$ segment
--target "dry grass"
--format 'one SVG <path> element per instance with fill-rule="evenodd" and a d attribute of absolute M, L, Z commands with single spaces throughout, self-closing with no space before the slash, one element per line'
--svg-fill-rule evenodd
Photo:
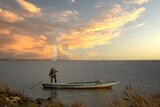
<path fill-rule="evenodd" d="M 146 98 L 142 96 L 133 89 L 132 90 L 131 86 L 126 86 L 124 90 L 124 96 L 119 98 L 118 98 L 112 102 L 110 104 L 109 102 L 106 98 L 106 102 L 108 102 L 105 107 L 160 107 L 160 94 L 154 94 L 150 95 L 150 98 Z M 73 103 L 71 107 L 86 107 L 86 105 L 84 103 L 76 102 L 74 103 Z"/>
<path fill-rule="evenodd" d="M 112 106 L 117 107 L 160 107 L 160 94 L 157 94 L 151 95 L 151 97 L 147 99 L 148 98 L 145 98 L 138 93 L 134 90 L 130 87 L 132 86 L 126 86 L 124 90 L 124 97 L 120 98 L 119 98 L 114 101 Z"/>
<path fill-rule="evenodd" d="M 109 102 L 107 99 L 103 98 L 103 100 L 107 100 L 104 102 L 106 102 L 105 106 L 108 107 L 160 107 L 160 94 L 151 94 L 150 97 L 146 98 L 142 96 L 133 89 L 132 90 L 131 86 L 126 86 L 124 90 L 124 96 L 120 98 L 118 98 L 112 102 Z M 3 84 L 0 84 L 0 107 L 2 106 L 2 107 L 6 105 L 8 107 L 24 107 L 22 106 L 31 107 L 37 107 L 41 106 L 35 101 L 37 100 L 30 101 L 25 97 L 23 92 L 17 92 L 8 90 L 7 86 Z M 42 105 L 45 107 L 64 107 L 64 105 L 62 103 L 58 102 L 46 102 L 46 103 Z M 71 103 L 71 107 L 87 107 L 85 103 L 76 101 L 72 105 Z M 14 102 L 13 100 L 14 98 Z"/>
<path fill-rule="evenodd" d="M 85 103 L 76 101 L 70 106 L 73 107 L 87 107 Z"/>

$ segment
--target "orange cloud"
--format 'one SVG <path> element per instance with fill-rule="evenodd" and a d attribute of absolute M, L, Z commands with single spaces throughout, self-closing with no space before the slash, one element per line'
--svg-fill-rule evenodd
<path fill-rule="evenodd" d="M 0 29 L 0 36 L 9 35 L 11 34 L 11 31 L 7 29 L 1 28 Z"/>
<path fill-rule="evenodd" d="M 49 26 L 47 26 L 48 23 L 45 18 L 46 23 L 42 21 L 42 17 L 38 20 L 39 16 L 36 20 L 35 19 L 31 20 L 33 18 L 29 18 L 27 23 L 27 19 L 26 21 L 25 19 L 26 23 L 21 24 L 24 25 L 19 27 L 18 23 L 13 26 L 8 27 L 7 24 L 3 29 L 1 25 L 0 32 L 0 36 L 4 36 L 4 38 L 0 38 L 0 43 L 1 51 L 8 53 L 13 52 L 18 56 L 18 55 L 22 55 L 22 56 L 26 53 L 31 53 L 37 56 L 34 57 L 37 58 L 51 58 L 51 47 L 47 41 L 49 42 L 51 37 L 47 36 L 45 38 L 46 33 L 46 29 L 51 32 L 52 35 L 53 33 L 53 28 L 55 32 L 56 37 L 57 35 L 56 41 L 58 45 L 64 44 L 68 44 L 69 48 L 70 49 L 74 49 L 83 48 L 81 49 L 93 48 L 100 45 L 106 45 L 110 43 L 112 39 L 118 36 L 121 32 L 122 27 L 126 24 L 132 21 L 134 21 L 141 16 L 141 15 L 145 10 L 145 8 L 140 8 L 136 9 L 136 6 L 133 10 L 131 6 L 131 8 L 127 10 L 125 9 L 120 5 L 113 5 L 113 6 L 109 11 L 105 10 L 103 12 L 103 9 L 105 9 L 104 3 L 100 4 L 98 8 L 99 8 L 103 7 L 102 11 L 99 11 L 99 15 L 98 13 L 95 18 L 87 22 L 84 22 L 80 19 L 78 19 L 79 13 L 76 11 L 72 10 L 67 10 L 59 12 L 52 14 L 53 15 L 48 18 L 53 18 L 57 20 L 54 22 L 60 21 L 60 22 L 60 23 L 52 23 L 51 24 L 49 20 Z M 0 9 L 0 16 L 1 20 L 8 22 L 16 22 L 24 20 L 23 17 L 21 17 L 14 13 Z M 19 5 L 24 9 L 34 14 L 41 13 L 41 9 L 25 0 L 16 0 Z M 97 53 L 91 52 L 87 54 L 85 54 L 87 58 L 87 55 L 93 58 L 93 57 L 97 55 Z M 133 0 L 138 3 L 143 3 L 148 0 Z M 64 52 L 65 54 L 69 55 L 74 58 L 77 58 L 74 56 L 70 53 L 68 53 L 72 51 Z M 143 24 L 139 24 L 141 25 L 134 26 L 136 27 L 143 26 Z M 71 2 L 75 3 L 75 0 L 71 0 Z M 66 23 L 65 24 L 61 23 L 61 21 Z M 78 22 L 79 23 L 74 23 L 74 21 Z M 32 27 L 37 29 L 29 29 L 32 28 Z M 64 33 L 60 33 L 61 30 Z M 133 2 L 132 0 L 131 4 L 132 5 Z M 36 23 L 31 23 L 35 21 Z M 64 51 L 61 48 L 62 52 Z M 72 23 L 72 20 L 69 19 L 73 19 Z M 66 22 L 70 21 L 69 23 Z M 39 37 L 36 36 L 39 35 Z M 38 21 L 39 23 L 37 24 Z M 36 30 L 39 29 L 41 30 Z M 26 57 L 29 58 L 31 57 Z"/>
<path fill-rule="evenodd" d="M 24 18 L 12 12 L 0 9 L 0 16 L 1 20 L 12 23 L 24 20 Z"/>
<path fill-rule="evenodd" d="M 44 40 L 48 40 L 47 39 L 44 35 L 39 35 L 40 39 Z"/>
<path fill-rule="evenodd" d="M 32 37 L 29 35 L 17 34 L 13 34 L 13 33 L 8 37 L 11 38 L 10 43 L 8 44 L 1 44 L 1 51 L 5 52 L 9 53 L 7 52 L 13 51 L 11 52 L 16 52 L 17 57 L 18 55 L 22 55 L 23 57 L 23 54 L 28 53 L 36 54 L 35 58 L 43 59 L 46 58 L 52 58 L 50 57 L 51 55 L 51 46 L 44 40 L 40 38 L 42 37 L 38 37 L 36 38 Z M 32 59 L 28 57 L 27 59 Z M 24 58 L 26 58 L 25 56 Z"/>
<path fill-rule="evenodd" d="M 30 12 L 35 14 L 40 13 L 41 13 L 41 9 L 36 6 L 36 5 L 30 3 L 25 0 L 16 0 L 17 3 L 24 9 Z"/>
<path fill-rule="evenodd" d="M 86 33 L 92 32 L 96 32 L 101 31 L 120 28 L 120 27 L 129 22 L 132 21 L 136 20 L 140 15 L 141 13 L 145 11 L 145 8 L 140 8 L 132 12 L 124 12 L 118 5 L 118 7 L 116 6 L 115 8 L 111 10 L 111 13 L 106 15 L 105 14 L 101 15 L 103 16 L 102 20 L 98 21 L 96 21 L 96 20 L 91 23 L 86 29 L 84 29 Z M 98 20 L 101 18 L 100 16 Z M 117 8 L 119 9 L 114 9 Z M 117 15 L 118 12 L 118 17 Z"/>
<path fill-rule="evenodd" d="M 106 13 L 101 13 L 101 15 L 97 19 L 90 21 L 90 23 L 86 26 L 80 29 L 75 29 L 70 32 L 70 34 L 66 34 L 62 33 L 61 34 L 57 39 L 57 43 L 61 44 L 62 43 L 68 44 L 69 48 L 69 49 L 73 49 L 84 48 L 82 49 L 88 48 L 92 48 L 99 45 L 104 45 L 109 44 L 112 39 L 116 37 L 121 33 L 121 29 L 123 25 L 128 24 L 126 23 L 136 20 L 139 16 L 140 18 L 140 14 L 145 11 L 145 8 L 140 8 L 131 12 L 124 11 L 119 5 L 115 5 L 111 12 L 106 15 Z M 118 16 L 117 14 L 118 12 Z"/>

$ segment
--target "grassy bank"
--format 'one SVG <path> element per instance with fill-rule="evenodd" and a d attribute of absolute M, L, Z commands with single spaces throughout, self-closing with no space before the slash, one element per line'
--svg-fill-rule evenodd
<path fill-rule="evenodd" d="M 117 107 L 160 107 L 160 93 L 152 94 L 147 98 L 143 97 L 140 93 L 137 93 L 133 88 L 132 90 L 131 86 L 126 86 L 124 90 L 124 94 L 123 97 L 119 98 L 116 99 L 111 106 L 114 107 L 112 106 Z"/>
<path fill-rule="evenodd" d="M 128 87 L 127 85 L 124 89 L 124 92 L 122 97 L 116 98 L 113 102 L 107 101 L 107 98 L 106 100 L 105 107 L 160 107 L 160 93 L 158 93 L 150 94 L 147 98 L 142 96 L 141 94 L 137 92 L 129 85 Z M 71 105 L 74 105 L 71 107 L 87 107 L 86 105 L 82 103 L 77 102 Z"/>
<path fill-rule="evenodd" d="M 51 101 L 53 100 L 51 98 L 45 99 L 37 98 L 39 99 L 32 99 L 24 96 L 24 92 L 16 91 L 18 92 L 12 91 L 11 91 L 7 85 L 3 83 L 0 83 L 0 107 L 64 107 L 64 105 L 62 103 L 58 102 Z"/>
<path fill-rule="evenodd" d="M 25 97 L 23 92 L 19 92 L 11 91 L 8 86 L 3 83 L 0 83 L 0 107 L 66 107 L 65 105 L 59 102 L 57 102 L 53 99 L 49 97 L 48 99 L 43 99 L 39 98 L 37 99 L 33 99 L 26 97 Z M 160 107 L 160 94 L 152 94 L 147 98 L 146 98 L 142 96 L 133 89 L 132 90 L 131 86 L 126 86 L 124 90 L 124 93 L 123 97 L 115 99 L 113 102 L 110 102 L 106 100 L 106 107 Z M 71 103 L 71 107 L 87 107 L 87 105 L 83 103 L 79 102 L 74 102 L 74 100 L 72 105 Z"/>

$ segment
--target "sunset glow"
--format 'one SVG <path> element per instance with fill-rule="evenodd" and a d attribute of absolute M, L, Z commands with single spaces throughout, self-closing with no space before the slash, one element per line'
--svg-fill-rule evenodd
<path fill-rule="evenodd" d="M 114 0 L 70 0 L 33 0 L 1 0 L 0 3 L 0 58 L 12 58 L 35 59 L 51 59 L 51 45 L 54 44 L 59 45 L 66 44 L 68 45 L 68 49 L 65 53 L 69 55 L 69 59 L 86 60 L 155 60 L 160 59 L 160 35 L 159 31 L 160 25 L 160 15 L 158 10 L 160 6 L 160 1 L 156 0 L 120 0 L 122 1 Z"/>

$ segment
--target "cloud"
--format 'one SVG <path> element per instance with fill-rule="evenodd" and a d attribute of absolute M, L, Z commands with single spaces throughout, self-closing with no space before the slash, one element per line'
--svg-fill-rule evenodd
<path fill-rule="evenodd" d="M 0 43 L 1 52 L 6 53 L 13 53 L 12 57 L 16 57 L 20 56 L 21 58 L 25 58 L 29 59 L 33 58 L 31 55 L 31 53 L 34 55 L 34 58 L 45 59 L 46 58 L 50 58 L 51 54 L 50 50 L 51 46 L 45 41 L 44 36 L 36 37 L 37 36 L 32 35 L 22 34 L 16 33 L 10 30 L 4 30 L 3 28 L 3 33 L 1 30 L 0 32 L 1 36 L 0 34 L 0 41 L 4 41 Z M 26 55 L 30 56 L 32 57 L 26 57 Z M 43 39 L 41 38 L 43 37 Z M 36 54 L 36 58 L 35 56 Z M 5 35 L 7 36 L 4 36 Z"/>
<path fill-rule="evenodd" d="M 11 23 L 19 22 L 20 21 L 24 20 L 24 18 L 12 12 L 0 9 L 0 16 L 1 20 Z"/>
<path fill-rule="evenodd" d="M 59 37 L 57 39 L 57 43 L 61 44 L 63 43 L 68 44 L 70 50 L 71 49 L 76 49 L 80 48 L 84 49 L 89 48 L 93 48 L 96 46 L 101 45 L 105 45 L 110 43 L 112 39 L 118 36 L 121 32 L 122 26 L 128 23 L 137 19 L 145 10 L 145 8 L 141 8 L 131 11 L 124 11 L 120 5 L 114 5 L 110 13 L 106 13 L 108 14 L 102 12 L 98 17 L 93 20 L 89 21 L 87 25 L 82 27 L 79 29 L 75 28 L 74 30 L 71 30 L 69 34 L 61 33 Z"/>
<path fill-rule="evenodd" d="M 4 32 L 8 32 L 5 30 L 9 30 L 16 33 L 26 34 L 32 36 L 46 35 L 44 36 L 48 39 L 47 35 L 48 36 L 54 34 L 52 33 L 54 28 L 54 27 L 58 27 L 57 28 L 61 26 L 62 25 L 58 25 L 57 23 L 55 24 L 43 19 L 39 17 L 38 18 L 36 17 L 25 17 L 25 20 L 21 21 L 17 23 L 9 23 L 3 20 L 0 20 L 0 29 L 4 29 L 3 33 Z"/>
<path fill-rule="evenodd" d="M 136 25 L 135 25 L 128 28 L 126 30 L 137 28 L 145 25 L 145 23 L 141 23 Z"/>
<path fill-rule="evenodd" d="M 111 32 L 106 34 L 94 33 L 86 34 L 88 33 L 78 32 L 71 32 L 73 33 L 68 35 L 64 34 L 61 34 L 61 36 L 57 38 L 57 42 L 60 44 L 68 44 L 70 50 L 71 49 L 76 49 L 80 48 L 84 49 L 88 48 L 92 48 L 96 46 L 111 43 L 108 41 L 112 39 L 113 38 L 115 38 L 111 36 L 115 36 L 117 32 L 116 31 L 113 35 L 112 33 L 114 32 Z"/>
<path fill-rule="evenodd" d="M 90 52 L 86 54 L 88 55 L 86 56 L 93 57 L 98 56 L 98 53 L 94 52 Z"/>
<path fill-rule="evenodd" d="M 25 0 L 16 0 L 17 3 L 24 9 L 32 13 L 36 14 L 41 13 L 41 9 L 39 8 L 35 5 L 30 3 Z"/>
<path fill-rule="evenodd" d="M 112 4 L 112 7 L 105 7 L 106 4 L 101 3 L 98 5 L 97 3 L 97 8 L 100 8 L 99 11 L 95 12 L 95 16 L 89 19 L 83 19 L 83 14 L 79 14 L 76 10 L 51 10 L 48 14 L 46 9 L 46 12 L 42 15 L 35 16 L 34 14 L 41 13 L 41 9 L 25 0 L 16 0 L 17 3 L 24 9 L 28 11 L 27 14 L 22 10 L 18 11 L 13 9 L 12 12 L 4 10 L 0 9 L 0 49 L 1 47 L 0 53 L 3 53 L 3 55 L 10 55 L 17 58 L 50 58 L 51 54 L 51 43 L 60 45 L 64 44 L 68 44 L 69 50 L 66 54 L 75 57 L 71 52 L 75 51 L 75 50 L 80 48 L 84 50 L 89 48 L 93 48 L 102 45 L 106 45 L 112 42 L 112 40 L 121 34 L 124 25 L 129 23 L 138 19 L 145 10 L 145 8 L 139 6 L 132 8 L 132 5 L 137 5 L 136 3 L 128 5 L 127 10 L 123 5 L 119 4 Z M 92 58 L 98 54 L 91 52 L 84 55 L 92 57 Z M 29 13 L 36 17 L 25 17 Z M 139 27 L 145 25 L 142 23 L 133 27 Z M 75 3 L 75 0 L 70 0 L 70 2 Z M 53 41 L 53 36 L 58 38 Z M 19 16 L 15 13 L 20 13 Z M 107 11 L 106 8 L 110 8 Z M 20 14 L 24 16 L 22 18 Z M 15 11 L 17 12 L 13 13 Z"/>
<path fill-rule="evenodd" d="M 68 0 L 68 1 L 70 5 L 76 2 L 74 1 L 76 0 Z"/>
<path fill-rule="evenodd" d="M 7 29 L 2 28 L 2 30 L 0 27 L 0 36 L 10 35 L 11 33 L 11 31 Z"/>
<path fill-rule="evenodd" d="M 141 5 L 144 3 L 148 2 L 148 0 L 134 0 L 134 3 Z"/>
<path fill-rule="evenodd" d="M 40 39 L 44 40 L 48 40 L 47 39 L 44 35 L 39 35 Z"/>
<path fill-rule="evenodd" d="M 75 3 L 75 0 L 69 0 L 74 3 Z"/>
<path fill-rule="evenodd" d="M 65 11 L 61 11 L 53 14 L 52 17 L 54 20 L 62 22 L 66 22 L 72 19 L 78 19 L 78 17 L 79 13 L 77 11 L 73 10 L 74 11 L 68 10 L 63 10 Z"/>
<path fill-rule="evenodd" d="M 106 5 L 103 1 L 98 1 L 95 6 L 97 8 L 101 8 Z"/>
<path fill-rule="evenodd" d="M 140 27 L 145 25 L 145 23 L 143 23 L 136 25 L 135 28 Z"/>
<path fill-rule="evenodd" d="M 150 0 L 126 0 L 124 1 L 128 4 L 132 4 L 130 5 L 136 4 L 141 5 L 148 2 Z"/>
<path fill-rule="evenodd" d="M 3 44 L 10 44 L 11 42 L 10 41 L 12 40 L 12 36 L 9 35 L 11 35 L 11 31 L 8 29 L 0 28 L 0 48 L 2 49 L 3 48 Z"/>

